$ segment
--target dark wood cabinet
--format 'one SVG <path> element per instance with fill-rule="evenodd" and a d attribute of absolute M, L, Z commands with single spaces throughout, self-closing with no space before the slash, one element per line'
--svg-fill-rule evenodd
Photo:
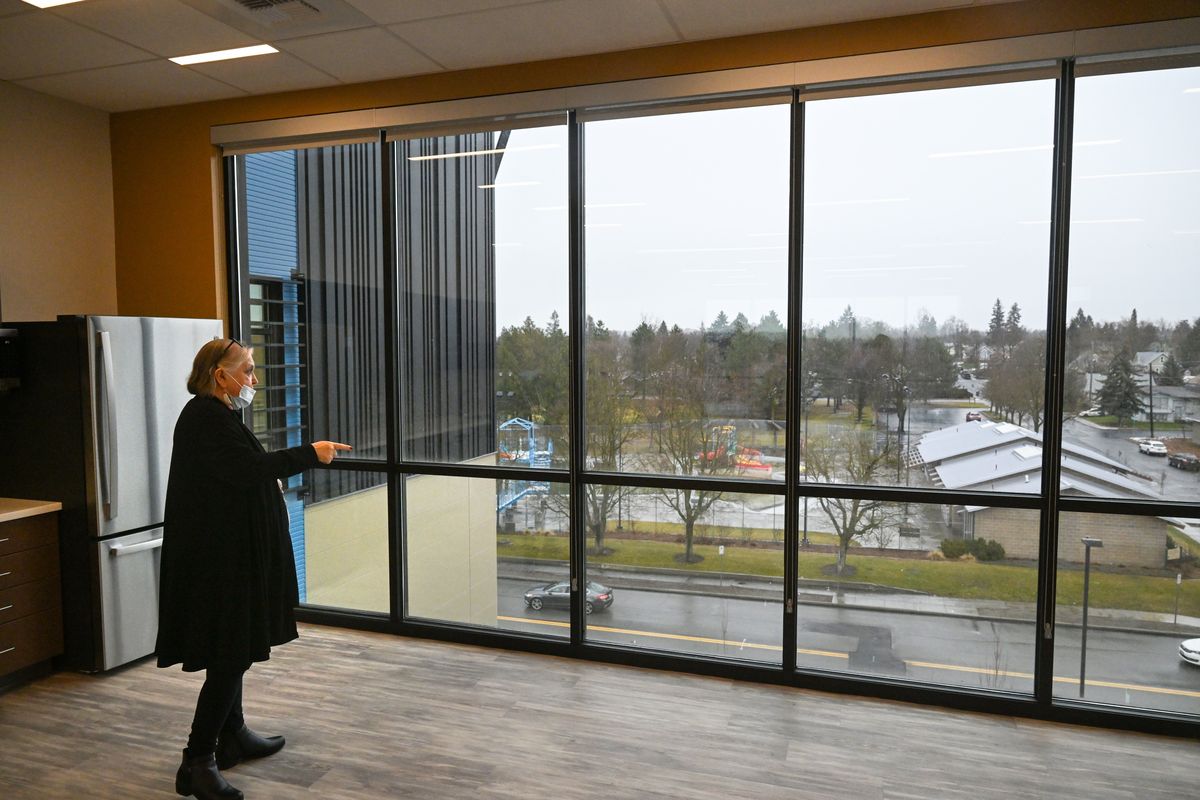
<path fill-rule="evenodd" d="M 57 513 L 47 513 L 0 522 L 0 687 L 15 673 L 51 659 L 63 652 Z"/>

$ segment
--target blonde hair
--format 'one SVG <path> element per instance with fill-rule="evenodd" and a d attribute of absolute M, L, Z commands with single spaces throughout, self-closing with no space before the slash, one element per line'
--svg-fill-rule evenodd
<path fill-rule="evenodd" d="M 215 387 L 214 373 L 217 368 L 230 369 L 242 363 L 252 355 L 253 349 L 243 345 L 235 339 L 219 338 L 205 343 L 196 354 L 187 383 L 187 391 L 194 395 L 213 394 Z"/>

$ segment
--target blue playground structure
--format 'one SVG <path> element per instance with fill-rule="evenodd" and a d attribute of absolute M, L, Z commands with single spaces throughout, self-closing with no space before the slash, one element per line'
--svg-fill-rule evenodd
<path fill-rule="evenodd" d="M 517 417 L 507 420 L 498 426 L 497 458 L 499 463 L 538 468 L 550 468 L 554 449 L 552 440 L 539 441 L 536 422 Z M 544 481 L 506 480 L 501 482 L 497 497 L 497 511 L 504 511 L 528 495 L 545 495 L 549 493 L 549 483 Z"/>

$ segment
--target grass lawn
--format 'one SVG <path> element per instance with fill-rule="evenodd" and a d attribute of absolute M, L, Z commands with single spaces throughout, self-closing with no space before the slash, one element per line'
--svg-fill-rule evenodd
<path fill-rule="evenodd" d="M 783 529 L 774 532 L 764 528 L 745 528 L 737 526 L 709 525 L 697 523 L 694 530 L 696 536 L 727 540 L 733 542 L 783 542 Z M 683 522 L 631 520 L 625 525 L 625 530 L 631 533 L 682 536 L 685 530 Z M 808 537 L 815 544 L 831 545 L 836 544 L 838 538 L 834 534 L 809 530 Z M 617 532 L 617 521 L 610 520 L 606 529 L 610 532 Z M 606 540 L 606 546 L 616 546 L 614 542 L 624 542 L 629 540 Z M 779 526 L 783 526 L 783 512 L 779 516 Z M 860 546 L 857 542 L 853 542 L 852 547 Z"/>
<path fill-rule="evenodd" d="M 1034 567 L 976 562 L 923 560 L 851 555 L 847 558 L 857 571 L 850 581 L 914 590 L 943 597 L 1035 603 L 1037 574 Z M 608 539 L 605 543 L 615 551 L 611 555 L 588 560 L 610 565 L 684 569 L 697 572 L 728 572 L 770 577 L 783 577 L 783 555 L 782 550 L 727 546 L 724 556 L 718 555 L 716 545 L 695 545 L 694 552 L 704 557 L 700 563 L 685 566 L 673 560 L 684 546 L 670 542 Z M 1089 601 L 1090 607 L 1171 613 L 1174 609 L 1176 586 L 1173 578 L 1118 574 L 1092 571 Z M 501 556 L 567 561 L 569 540 L 564 536 L 508 534 L 502 538 L 511 543 L 498 548 Z M 1060 570 L 1057 581 L 1057 604 L 1064 606 L 1080 606 L 1082 595 L 1082 571 Z M 822 567 L 835 562 L 835 553 L 801 552 L 799 564 L 800 578 L 832 580 L 820 572 Z M 1180 589 L 1179 614 L 1200 617 L 1200 580 L 1186 581 Z"/>

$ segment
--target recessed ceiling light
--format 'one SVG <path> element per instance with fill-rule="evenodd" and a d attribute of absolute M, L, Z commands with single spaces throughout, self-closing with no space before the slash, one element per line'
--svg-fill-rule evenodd
<path fill-rule="evenodd" d="M 240 58 L 273 53 L 278 53 L 277 49 L 269 45 L 263 44 L 252 46 L 169 58 L 172 62 L 182 65 L 187 65 Z"/>
<path fill-rule="evenodd" d="M 83 1 L 81 0 L 23 0 L 27 3 L 43 9 Z"/>

